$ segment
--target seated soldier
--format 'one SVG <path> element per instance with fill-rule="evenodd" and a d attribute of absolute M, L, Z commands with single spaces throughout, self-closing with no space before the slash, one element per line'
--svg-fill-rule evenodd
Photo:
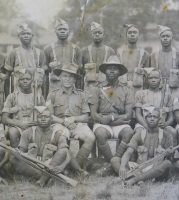
<path fill-rule="evenodd" d="M 172 104 L 172 100 L 170 91 L 167 84 L 163 85 L 161 83 L 161 76 L 160 71 L 159 71 L 155 69 L 151 69 L 147 76 L 148 84 L 148 89 L 142 90 L 137 92 L 135 96 L 135 105 L 134 110 L 135 108 L 136 119 L 139 124 L 136 125 L 136 127 L 140 126 L 140 125 L 147 129 L 147 124 L 144 118 L 144 113 L 146 108 L 152 106 L 154 106 L 158 108 L 162 111 L 161 114 L 161 118 L 159 122 L 159 127 L 167 130 L 173 134 L 174 137 L 176 135 L 175 131 L 171 126 L 173 122 Z"/>
<path fill-rule="evenodd" d="M 146 110 L 145 114 L 144 118 L 147 125 L 148 129 L 146 129 L 142 127 L 137 128 L 134 135 L 130 141 L 128 145 L 128 147 L 121 160 L 121 163 L 119 171 L 119 176 L 124 179 L 126 178 L 127 172 L 135 163 L 131 162 L 129 162 L 131 157 L 132 157 L 133 152 L 137 152 L 138 156 L 137 163 L 140 164 L 154 157 L 159 153 L 165 152 L 164 151 L 168 148 L 173 146 L 173 144 L 172 135 L 164 130 L 163 132 L 163 130 L 159 128 L 160 116 L 160 111 L 158 108 L 152 107 L 147 111 Z M 166 159 L 164 159 L 164 160 L 150 169 L 150 168 L 141 174 L 138 175 L 132 178 L 125 182 L 129 185 L 132 185 L 140 181 L 144 181 L 148 179 L 151 179 L 160 177 L 160 178 L 165 175 L 165 174 L 169 169 L 171 165 L 170 161 Z"/>
<path fill-rule="evenodd" d="M 23 153 L 27 153 L 29 157 L 34 157 L 46 163 L 53 172 L 58 173 L 62 172 L 69 163 L 71 158 L 68 148 L 66 137 L 64 137 L 60 131 L 56 129 L 51 125 L 52 119 L 51 113 L 47 107 L 43 106 L 36 106 L 35 108 L 37 112 L 37 125 L 29 128 L 25 130 L 21 136 L 20 142 L 18 147 Z M 16 173 L 27 177 L 36 179 L 38 184 L 41 186 L 45 185 L 49 179 L 49 177 L 42 175 L 40 171 L 25 163 L 18 158 L 14 157 L 11 153 L 9 156 L 9 162 L 13 167 Z M 7 168 L 6 164 L 4 167 Z"/>
<path fill-rule="evenodd" d="M 91 105 L 91 113 L 92 117 L 95 122 L 93 129 L 93 131 L 96 137 L 98 147 L 107 162 L 111 162 L 113 168 L 116 173 L 119 169 L 120 159 L 127 148 L 127 144 L 130 140 L 133 134 L 133 131 L 129 124 L 129 120 L 131 119 L 132 109 L 132 99 L 129 92 L 129 88 L 120 84 L 118 80 L 118 77 L 126 73 L 127 69 L 121 64 L 117 56 L 111 56 L 106 63 L 102 64 L 98 69 L 106 75 L 106 81 L 101 84 L 100 86 L 95 88 L 92 96 L 91 94 L 91 100 L 88 101 Z M 110 147 L 107 140 L 111 138 L 119 139 L 119 144 L 117 147 L 115 156 L 113 157 Z"/>
<path fill-rule="evenodd" d="M 12 147 L 17 147 L 19 143 L 20 137 L 23 130 L 30 127 L 35 125 L 34 110 L 33 110 L 35 105 L 41 105 L 45 104 L 45 102 L 42 96 L 43 95 L 39 95 L 33 96 L 35 95 L 32 89 L 33 75 L 28 69 L 20 69 L 19 73 L 18 74 L 18 86 L 16 90 L 8 96 L 5 102 L 4 107 L 2 113 L 3 113 L 2 117 L 3 123 L 9 126 L 8 132 L 8 136 L 10 140 L 10 143 Z"/>
<path fill-rule="evenodd" d="M 60 76 L 61 84 L 59 88 L 54 90 L 50 92 L 47 98 L 47 102 L 53 114 L 53 123 L 58 123 L 58 127 L 62 123 L 61 128 L 64 132 L 64 133 L 68 138 L 72 137 L 79 140 L 83 142 L 81 147 L 77 154 L 76 159 L 80 166 L 82 166 L 88 157 L 92 149 L 95 139 L 95 137 L 93 133 L 87 125 L 88 119 L 88 115 L 90 111 L 89 108 L 88 103 L 83 92 L 75 88 L 75 83 L 78 77 L 77 71 L 78 67 L 73 64 L 66 64 L 62 67 Z"/>

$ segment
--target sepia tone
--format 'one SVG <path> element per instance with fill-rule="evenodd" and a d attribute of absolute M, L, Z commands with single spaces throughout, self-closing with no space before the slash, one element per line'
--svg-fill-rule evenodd
<path fill-rule="evenodd" d="M 38 200 L 42 199 L 49 200 L 80 200 L 103 199 L 114 200 L 121 199 L 127 200 L 134 199 L 154 200 L 158 199 L 175 200 L 179 198 L 178 186 L 179 158 L 179 47 L 179 24 L 178 20 L 179 2 L 175 0 L 154 0 L 148 1 L 138 0 L 44 0 L 0 0 L 0 125 L 0 199 L 4 200 L 15 199 Z"/>

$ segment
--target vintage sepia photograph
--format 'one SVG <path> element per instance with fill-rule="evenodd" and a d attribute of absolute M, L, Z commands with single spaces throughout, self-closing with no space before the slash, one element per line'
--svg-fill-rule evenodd
<path fill-rule="evenodd" d="M 0 0 L 0 200 L 146 200 L 179 200 L 179 0 Z"/>

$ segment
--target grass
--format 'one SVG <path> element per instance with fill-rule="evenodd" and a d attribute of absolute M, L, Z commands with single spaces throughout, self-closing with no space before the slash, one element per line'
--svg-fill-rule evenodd
<path fill-rule="evenodd" d="M 99 200 L 134 200 L 132 199 L 139 200 L 179 200 L 179 182 L 175 182 L 157 183 L 147 182 L 141 186 L 134 186 L 131 188 L 124 188 L 119 185 L 107 186 L 107 185 L 113 177 L 107 177 L 103 178 L 101 177 L 91 176 L 88 181 L 84 184 L 80 184 L 75 188 L 71 188 L 66 186 L 62 184 L 56 184 L 51 187 L 39 188 L 29 182 L 22 179 L 15 182 L 15 183 L 8 186 L 0 185 L 0 200 Z"/>

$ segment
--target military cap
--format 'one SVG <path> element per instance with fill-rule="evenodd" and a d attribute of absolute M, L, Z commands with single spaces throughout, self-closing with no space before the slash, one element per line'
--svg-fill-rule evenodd
<path fill-rule="evenodd" d="M 27 32 L 32 33 L 32 30 L 27 23 L 21 23 L 23 24 L 18 24 L 17 33 L 19 34 L 23 32 Z"/>
<path fill-rule="evenodd" d="M 45 111 L 47 111 L 45 110 L 49 111 L 49 108 L 46 106 L 35 106 L 34 108 L 37 112 L 41 114 Z"/>
<path fill-rule="evenodd" d="M 16 67 L 14 70 L 14 73 L 15 75 L 18 79 L 23 76 L 25 75 L 23 74 L 29 73 L 33 78 L 34 74 L 34 70 L 28 69 L 24 67 L 18 66 L 20 67 Z"/>
<path fill-rule="evenodd" d="M 149 114 L 151 114 L 155 111 L 159 112 L 160 115 L 160 109 L 155 107 L 156 106 L 150 105 L 143 105 L 142 110 L 143 108 L 143 115 L 145 119 Z"/>
<path fill-rule="evenodd" d="M 55 25 L 55 29 L 56 29 L 60 26 L 64 26 L 68 27 L 69 30 L 69 26 L 68 23 L 64 20 L 60 18 L 58 18 L 57 20 L 56 18 Z"/>
<path fill-rule="evenodd" d="M 134 27 L 135 28 L 139 31 L 138 27 L 136 25 L 132 24 L 124 24 L 123 27 L 126 28 L 126 34 L 130 28 Z"/>
<path fill-rule="evenodd" d="M 106 68 L 109 66 L 117 66 L 119 69 L 121 73 L 120 72 L 120 76 L 121 76 L 127 73 L 128 71 L 126 67 L 122 64 L 121 63 L 119 57 L 115 55 L 113 55 L 109 57 L 107 61 L 107 62 L 104 63 L 99 66 L 99 70 L 105 74 L 106 72 Z"/>
<path fill-rule="evenodd" d="M 100 29 L 100 30 L 104 31 L 104 30 L 102 26 L 102 25 L 96 22 L 92 22 L 91 25 L 90 29 L 92 33 L 95 29 L 96 30 Z"/>
<path fill-rule="evenodd" d="M 171 28 L 166 26 L 160 25 L 158 25 L 159 32 L 159 36 L 166 31 L 170 31 L 172 34 Z"/>

